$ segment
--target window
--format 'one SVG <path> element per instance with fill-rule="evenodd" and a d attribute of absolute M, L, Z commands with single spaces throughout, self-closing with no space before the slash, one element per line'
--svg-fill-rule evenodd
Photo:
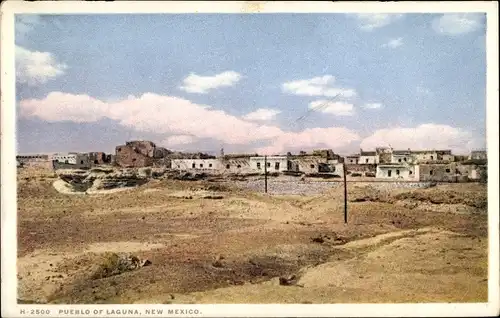
<path fill-rule="evenodd" d="M 400 171 L 398 170 L 396 170 L 396 175 L 400 175 Z"/>
<path fill-rule="evenodd" d="M 429 174 L 432 175 L 433 175 L 433 170 L 430 170 Z"/>
<path fill-rule="evenodd" d="M 132 161 L 134 162 L 138 159 L 135 158 L 133 158 Z"/>
<path fill-rule="evenodd" d="M 398 159 L 398 162 L 402 162 L 402 160 L 400 159 Z"/>
<path fill-rule="evenodd" d="M 312 163 L 310 166 L 311 169 L 314 169 L 315 167 L 314 163 L 313 165 Z"/>
<path fill-rule="evenodd" d="M 82 161 L 81 159 L 80 164 L 82 164 L 83 166 L 84 162 L 83 159 Z"/>
<path fill-rule="evenodd" d="M 261 169 L 261 163 L 259 162 L 257 162 L 257 169 Z"/>
<path fill-rule="evenodd" d="M 209 165 L 209 168 L 213 167 L 212 166 L 211 162 Z"/>
<path fill-rule="evenodd" d="M 226 166 L 226 169 L 230 169 L 230 165 L 228 163 Z"/>
<path fill-rule="evenodd" d="M 200 168 L 203 168 L 203 164 L 200 164 Z"/>
<path fill-rule="evenodd" d="M 180 165 L 177 165 L 177 168 L 180 168 Z"/>
<path fill-rule="evenodd" d="M 269 162 L 267 162 L 267 167 L 271 167 L 271 163 Z"/>
<path fill-rule="evenodd" d="M 281 163 L 277 162 L 275 164 L 275 170 L 279 170 L 280 164 Z"/>
<path fill-rule="evenodd" d="M 193 161 L 192 165 L 193 170 L 196 166 L 194 162 Z"/>
<path fill-rule="evenodd" d="M 121 148 L 118 148 L 117 151 L 120 152 L 121 152 Z"/>
<path fill-rule="evenodd" d="M 237 165 L 237 168 L 241 168 L 241 165 Z"/>
<path fill-rule="evenodd" d="M 369 159 L 366 159 L 365 162 L 368 163 L 369 163 Z"/>
<path fill-rule="evenodd" d="M 429 159 L 434 160 L 434 157 L 432 156 L 429 157 L 431 158 Z"/>
<path fill-rule="evenodd" d="M 388 177 L 391 177 L 392 173 L 392 170 L 388 170 Z"/>
<path fill-rule="evenodd" d="M 98 160 L 94 160 L 94 164 L 98 164 Z"/>
<path fill-rule="evenodd" d="M 446 169 L 446 172 L 449 173 L 450 173 L 450 169 Z"/>
<path fill-rule="evenodd" d="M 414 173 L 411 171 L 409 171 L 409 175 L 412 175 Z"/>
<path fill-rule="evenodd" d="M 68 160 L 65 160 L 65 164 L 68 164 L 69 163 Z"/>

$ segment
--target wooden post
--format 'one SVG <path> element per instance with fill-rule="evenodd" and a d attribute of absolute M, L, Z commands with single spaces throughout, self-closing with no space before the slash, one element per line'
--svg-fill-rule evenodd
<path fill-rule="evenodd" d="M 347 224 L 347 190 L 346 173 L 346 166 L 344 161 L 343 166 L 343 171 L 344 189 L 344 223 Z"/>
<path fill-rule="evenodd" d="M 265 193 L 269 192 L 268 191 L 267 180 L 267 156 L 264 156 L 264 166 L 265 180 L 264 178 L 265 182 Z"/>

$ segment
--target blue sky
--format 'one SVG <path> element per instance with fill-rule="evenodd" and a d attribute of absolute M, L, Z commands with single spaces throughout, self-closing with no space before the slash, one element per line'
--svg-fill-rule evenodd
<path fill-rule="evenodd" d="M 326 147 L 345 154 L 371 148 L 390 145 L 396 148 L 446 148 L 461 153 L 485 147 L 486 78 L 485 19 L 483 14 L 219 14 L 94 15 L 16 15 L 16 46 L 17 150 L 21 153 L 71 151 L 113 151 L 114 147 L 130 139 L 148 139 L 168 148 L 179 150 L 217 152 L 222 145 L 227 152 L 277 153 Z M 295 121 L 306 114 L 304 120 Z"/>

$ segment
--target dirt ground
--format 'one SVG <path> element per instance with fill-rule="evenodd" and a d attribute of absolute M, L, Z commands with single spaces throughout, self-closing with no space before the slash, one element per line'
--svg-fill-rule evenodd
<path fill-rule="evenodd" d="M 53 184 L 57 179 L 53 173 L 39 171 L 29 168 L 18 171 L 18 301 L 26 303 L 290 303 L 479 302 L 487 301 L 487 234 L 486 185 L 472 184 L 439 185 L 429 189 L 400 189 L 391 193 L 378 193 L 369 184 L 349 183 L 348 225 L 343 222 L 343 188 L 335 187 L 312 196 L 274 196 L 205 181 L 152 180 L 148 184 L 125 191 L 91 195 L 72 195 L 58 192 Z M 109 267 L 109 253 L 130 253 L 152 264 L 132 270 L 97 276 L 95 272 Z"/>

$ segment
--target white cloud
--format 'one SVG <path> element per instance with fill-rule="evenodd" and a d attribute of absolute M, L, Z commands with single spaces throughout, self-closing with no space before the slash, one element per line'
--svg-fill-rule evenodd
<path fill-rule="evenodd" d="M 338 116 L 350 116 L 354 115 L 354 108 L 353 104 L 343 102 L 339 102 L 324 100 L 319 100 L 309 103 L 309 109 L 317 111 L 324 113 L 331 114 Z"/>
<path fill-rule="evenodd" d="M 368 103 L 364 104 L 363 108 L 368 109 L 379 109 L 383 107 L 384 106 L 380 103 Z"/>
<path fill-rule="evenodd" d="M 187 135 L 175 135 L 170 137 L 169 137 L 165 140 L 163 144 L 166 146 L 173 146 L 189 144 L 195 142 L 196 139 L 194 137 Z"/>
<path fill-rule="evenodd" d="M 50 52 L 45 52 L 31 51 L 16 45 L 15 49 L 16 69 L 16 81 L 20 83 L 32 86 L 43 84 L 55 78 L 64 74 L 67 67 L 67 65 L 57 62 Z"/>
<path fill-rule="evenodd" d="M 243 115 L 243 119 L 251 121 L 268 121 L 274 119 L 277 115 L 281 113 L 281 111 L 273 109 L 266 109 L 260 108 L 262 109 L 257 109 L 256 111 L 249 113 L 244 116 Z"/>
<path fill-rule="evenodd" d="M 401 14 L 383 14 L 379 13 L 377 14 L 356 14 L 356 18 L 358 19 L 359 25 L 361 30 L 365 31 L 369 31 L 386 26 L 402 18 L 404 16 Z"/>
<path fill-rule="evenodd" d="M 392 39 L 388 42 L 382 45 L 382 47 L 395 48 L 402 46 L 404 43 L 403 44 L 403 39 L 402 37 L 398 37 L 400 38 Z"/>
<path fill-rule="evenodd" d="M 341 127 L 340 128 L 333 127 L 329 128 L 316 128 L 306 129 L 300 132 L 287 132 L 280 135 L 268 146 L 257 149 L 257 153 L 270 155 L 275 154 L 282 154 L 288 151 L 313 148 L 319 146 L 335 149 L 341 148 L 350 145 L 352 142 L 360 140 L 360 136 L 354 131 Z"/>
<path fill-rule="evenodd" d="M 229 87 L 234 85 L 239 82 L 242 77 L 239 73 L 232 71 L 228 71 L 212 76 L 202 76 L 192 73 L 183 80 L 183 86 L 180 86 L 181 89 L 187 92 L 194 93 L 200 93 L 202 94 L 207 93 L 211 90 L 221 87 Z"/>
<path fill-rule="evenodd" d="M 360 147 L 364 149 L 373 149 L 379 146 L 391 146 L 395 149 L 412 149 L 416 150 L 421 149 L 450 149 L 458 153 L 468 153 L 472 149 L 481 148 L 481 142 L 477 139 L 475 139 L 472 133 L 459 128 L 452 127 L 447 125 L 443 125 L 428 123 L 412 128 L 404 128 L 400 127 L 385 129 L 381 129 L 376 131 L 370 136 L 362 140 Z"/>
<path fill-rule="evenodd" d="M 440 17 L 435 19 L 432 24 L 435 31 L 440 34 L 454 36 L 472 32 L 478 30 L 481 26 L 484 20 L 484 15 L 476 13 L 457 13 L 451 14 L 444 14 Z"/>
<path fill-rule="evenodd" d="M 283 84 L 283 88 L 284 92 L 291 93 L 296 95 L 311 96 L 318 96 L 333 97 L 338 96 L 348 98 L 358 95 L 354 89 L 349 89 L 337 87 L 334 86 L 335 81 L 335 77 L 330 75 L 324 75 L 326 76 L 312 78 L 310 79 L 287 82 Z"/>
<path fill-rule="evenodd" d="M 358 135 L 350 130 L 342 127 L 308 129 L 301 132 L 287 132 L 275 126 L 254 123 L 228 114 L 205 105 L 196 104 L 182 98 L 146 93 L 139 97 L 130 96 L 120 101 L 106 102 L 93 98 L 87 95 L 75 95 L 58 92 L 53 92 L 41 99 L 20 100 L 20 115 L 24 117 L 37 117 L 43 120 L 52 122 L 69 120 L 77 123 L 86 122 L 93 122 L 106 118 L 114 120 L 122 126 L 127 127 L 139 132 L 169 135 L 176 135 L 170 142 L 186 142 L 190 140 L 186 136 L 196 139 L 214 139 L 225 144 L 246 145 L 256 142 L 265 142 L 270 145 L 261 151 L 285 151 L 289 147 L 295 145 L 311 146 L 325 144 L 333 148 L 342 146 L 359 139 Z"/>

